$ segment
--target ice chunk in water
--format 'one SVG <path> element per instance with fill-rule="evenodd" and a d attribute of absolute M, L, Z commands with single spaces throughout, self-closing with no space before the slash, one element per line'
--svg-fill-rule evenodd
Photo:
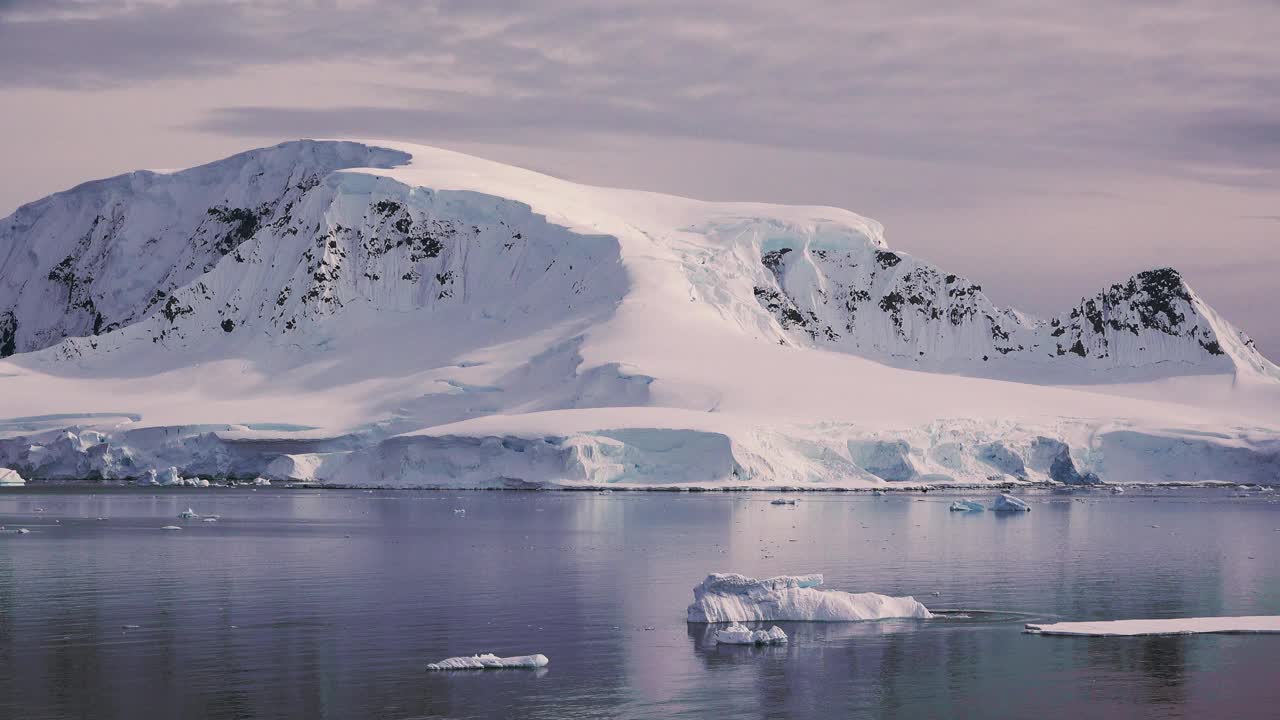
<path fill-rule="evenodd" d="M 832 622 L 870 620 L 890 618 L 928 618 L 932 616 L 925 606 L 910 597 L 893 597 L 872 593 L 851 593 L 817 588 L 824 582 L 821 574 L 782 576 L 761 580 L 737 574 L 711 574 L 694 589 L 694 601 L 687 609 L 688 622 L 703 623 L 765 621 L 801 621 Z"/>
<path fill-rule="evenodd" d="M 190 507 L 179 513 L 178 517 L 181 519 L 190 519 L 200 517 L 193 511 Z"/>
<path fill-rule="evenodd" d="M 981 512 L 985 510 L 983 505 L 975 501 L 966 498 L 962 498 L 953 502 L 949 508 L 950 511 L 959 512 Z"/>
<path fill-rule="evenodd" d="M 1089 636 L 1099 637 L 1212 633 L 1242 634 L 1257 633 L 1280 633 L 1280 615 L 1261 616 L 1142 619 L 1102 621 L 1064 622 L 1044 624 L 1026 624 L 1026 632 L 1048 635 Z"/>
<path fill-rule="evenodd" d="M 996 499 L 991 508 L 994 511 L 1007 512 L 1011 511 L 1016 512 L 1030 511 L 1031 509 L 1027 503 L 1022 500 L 1007 494 L 1001 494 Z"/>
<path fill-rule="evenodd" d="M 490 653 L 471 656 L 448 658 L 435 663 L 427 664 L 427 670 L 486 669 L 506 669 L 510 668 L 533 669 L 544 667 L 550 662 L 545 655 L 537 654 L 502 658 Z"/>
<path fill-rule="evenodd" d="M 753 631 L 743 625 L 735 623 L 728 627 L 717 631 L 715 637 L 717 643 L 726 644 L 749 645 L 768 645 L 783 644 L 787 642 L 787 637 L 784 631 L 775 625 L 768 630 Z"/>

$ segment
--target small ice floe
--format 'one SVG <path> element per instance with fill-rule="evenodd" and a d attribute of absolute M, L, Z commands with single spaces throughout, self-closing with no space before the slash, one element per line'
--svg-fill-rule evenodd
<path fill-rule="evenodd" d="M 29 529 L 25 528 L 20 528 L 14 532 L 18 534 L 28 534 L 30 533 Z"/>
<path fill-rule="evenodd" d="M 26 482 L 24 478 L 15 470 L 8 468 L 0 467 L 0 487 L 20 487 L 25 486 Z"/>
<path fill-rule="evenodd" d="M 253 480 L 253 485 L 258 486 L 270 486 L 272 482 L 268 479 L 263 477 L 258 477 Z"/>
<path fill-rule="evenodd" d="M 490 653 L 465 657 L 453 657 L 434 663 L 427 664 L 427 669 L 432 671 L 447 670 L 499 669 L 534 669 L 547 666 L 549 661 L 545 655 L 539 654 L 509 657 L 499 657 Z"/>
<path fill-rule="evenodd" d="M 790 499 L 779 498 L 771 501 L 770 504 L 773 505 L 796 505 L 796 500 Z"/>
<path fill-rule="evenodd" d="M 127 630 L 134 629 L 138 629 L 142 626 L 135 624 L 123 624 L 121 628 Z"/>
<path fill-rule="evenodd" d="M 694 602 L 687 607 L 687 621 L 695 623 L 774 621 L 840 622 L 894 618 L 929 618 L 933 616 L 926 607 L 911 597 L 893 597 L 872 593 L 852 593 L 818 588 L 824 582 L 821 574 L 782 576 L 761 580 L 737 574 L 711 574 L 694 589 Z"/>
<path fill-rule="evenodd" d="M 1254 616 L 1182 618 L 1071 622 L 1025 625 L 1025 633 L 1048 635 L 1107 637 L 1116 636 L 1166 635 L 1215 633 L 1240 634 L 1263 633 L 1280 633 L 1280 615 Z"/>
<path fill-rule="evenodd" d="M 209 523 L 217 522 L 219 518 L 211 516 L 212 517 L 208 517 L 202 518 L 202 522 Z"/>
<path fill-rule="evenodd" d="M 1118 486 L 1114 486 L 1109 489 L 1112 494 L 1123 494 L 1125 491 L 1123 487 Z"/>
<path fill-rule="evenodd" d="M 985 510 L 983 505 L 975 501 L 966 498 L 962 498 L 953 502 L 948 509 L 953 512 L 981 512 Z"/>
<path fill-rule="evenodd" d="M 999 512 L 1025 512 L 1031 510 L 1030 506 L 1022 500 L 1007 494 L 1000 494 L 992 505 L 991 510 Z"/>
<path fill-rule="evenodd" d="M 600 490 L 598 494 L 602 495 L 613 494 L 613 490 L 605 488 L 607 489 L 604 489 Z"/>
<path fill-rule="evenodd" d="M 776 626 L 772 626 L 769 630 L 761 630 L 753 631 L 741 624 L 735 623 L 728 627 L 717 631 L 715 635 L 716 642 L 721 644 L 744 645 L 772 645 L 785 644 L 788 640 L 784 631 Z"/>
<path fill-rule="evenodd" d="M 883 496 L 884 492 L 880 490 L 874 490 L 872 493 L 873 496 Z"/>
<path fill-rule="evenodd" d="M 453 514 L 457 516 L 465 516 L 466 510 L 462 508 L 453 508 Z"/>
<path fill-rule="evenodd" d="M 197 518 L 200 516 L 192 510 L 190 507 L 179 513 L 178 517 L 181 519 L 190 519 Z"/>
<path fill-rule="evenodd" d="M 160 530 L 171 531 L 178 531 L 183 529 L 179 526 L 169 525 L 167 526 L 163 526 Z"/>

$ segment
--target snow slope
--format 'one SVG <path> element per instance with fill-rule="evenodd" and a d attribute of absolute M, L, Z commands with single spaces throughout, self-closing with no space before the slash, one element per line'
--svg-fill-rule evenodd
<path fill-rule="evenodd" d="M 332 483 L 425 486 L 667 485 L 864 487 L 893 482 L 933 483 L 1223 480 L 1272 483 L 1280 476 L 1280 372 L 1168 268 L 1139 274 L 1046 321 L 994 306 L 975 284 L 886 247 L 878 223 L 835 208 L 704 202 L 651 193 L 589 187 L 443 150 L 399 143 L 299 140 L 173 174 L 137 173 L 81 186 L 28 205 L 0 223 L 0 356 L 0 463 L 35 478 L 132 478 L 173 465 L 185 476 L 267 477 Z"/>

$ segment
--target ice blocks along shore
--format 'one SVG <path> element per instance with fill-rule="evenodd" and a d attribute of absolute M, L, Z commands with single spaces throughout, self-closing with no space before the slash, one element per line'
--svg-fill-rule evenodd
<path fill-rule="evenodd" d="M 950 506 L 949 510 L 955 512 L 981 512 L 985 511 L 985 507 L 978 502 L 965 498 L 954 501 Z"/>
<path fill-rule="evenodd" d="M 769 621 L 842 622 L 896 618 L 931 618 L 931 614 L 925 606 L 911 597 L 893 597 L 872 593 L 849 593 L 841 591 L 820 589 L 824 579 L 821 574 L 782 576 L 759 580 L 738 574 L 711 574 L 693 589 L 694 601 L 687 609 L 687 622 L 702 623 Z"/>
<path fill-rule="evenodd" d="M 1007 494 L 1001 494 L 995 500 L 991 508 L 992 511 L 1001 512 L 1027 512 L 1031 510 L 1030 506 L 1022 500 Z"/>
<path fill-rule="evenodd" d="M 1280 633 L 1280 615 L 1213 617 L 1070 622 L 1043 624 L 1029 624 L 1025 626 L 1026 632 L 1034 634 L 1066 636 L 1115 637 L 1219 633 L 1234 634 L 1269 633 Z"/>
<path fill-rule="evenodd" d="M 545 655 L 537 654 L 523 656 L 499 657 L 490 653 L 471 656 L 454 657 L 428 664 L 427 669 L 432 671 L 447 670 L 504 669 L 535 669 L 547 666 L 549 661 Z"/>
<path fill-rule="evenodd" d="M 726 628 L 718 630 L 715 634 L 715 641 L 720 644 L 743 645 L 775 645 L 784 644 L 789 640 L 781 628 L 774 626 L 767 630 L 760 630 L 754 631 L 743 625 L 735 623 Z"/>

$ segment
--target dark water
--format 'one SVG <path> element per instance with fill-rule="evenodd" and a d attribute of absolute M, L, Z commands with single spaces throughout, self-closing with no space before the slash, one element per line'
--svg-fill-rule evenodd
<path fill-rule="evenodd" d="M 1280 716 L 1280 636 L 1207 636 L 1123 639 L 1042 637 L 1020 633 L 1030 617 L 1079 619 L 1280 613 L 1280 504 L 1264 495 L 1243 499 L 1226 490 L 1168 490 L 1112 496 L 1029 495 L 1034 512 L 1015 516 L 949 513 L 945 496 L 803 495 L 796 507 L 768 505 L 776 495 L 187 490 L 41 491 L 0 491 L 0 524 L 32 532 L 0 535 L 0 718 L 64 718 L 871 717 L 1274 718 Z M 817 625 L 780 623 L 793 640 L 781 649 L 718 648 L 683 619 L 692 586 L 711 570 L 757 575 L 823 572 L 831 588 L 915 595 L 931 607 L 1000 611 L 963 619 Z M 479 651 L 546 654 L 552 662 L 545 671 L 424 672 L 426 662 Z M 186 506 L 222 517 L 218 523 L 176 520 Z"/>

